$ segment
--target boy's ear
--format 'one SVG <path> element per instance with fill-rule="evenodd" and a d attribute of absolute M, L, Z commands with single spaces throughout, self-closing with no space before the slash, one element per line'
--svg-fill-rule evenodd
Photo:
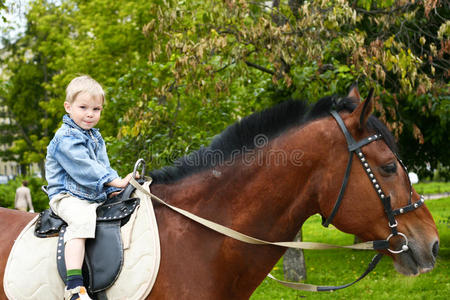
<path fill-rule="evenodd" d="M 68 113 L 70 113 L 71 105 L 69 102 L 65 101 L 64 104 L 65 111 Z"/>
<path fill-rule="evenodd" d="M 360 129 L 364 128 L 365 125 L 367 121 L 373 110 L 373 105 L 372 98 L 374 90 L 375 89 L 371 88 L 367 97 L 365 101 L 359 104 L 352 113 L 352 115 L 355 119 L 359 120 L 359 127 Z"/>

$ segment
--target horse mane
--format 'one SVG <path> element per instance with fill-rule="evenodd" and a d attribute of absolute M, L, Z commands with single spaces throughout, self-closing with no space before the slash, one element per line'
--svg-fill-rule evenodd
<path fill-rule="evenodd" d="M 314 120 L 329 116 L 330 110 L 345 111 L 352 112 L 357 105 L 352 98 L 338 98 L 334 96 L 327 96 L 312 104 L 308 104 L 304 101 L 294 100 L 288 100 L 280 103 L 270 108 L 252 114 L 236 122 L 228 127 L 221 133 L 214 137 L 210 145 L 202 148 L 175 161 L 173 165 L 164 167 L 158 170 L 153 170 L 150 174 L 154 183 L 158 183 L 169 184 L 188 176 L 207 169 L 210 169 L 227 162 L 232 156 L 258 147 L 256 139 L 263 136 L 266 142 L 282 134 L 293 127 L 304 125 Z M 394 138 L 384 124 L 379 121 L 376 117 L 371 116 L 367 123 L 368 130 L 374 133 L 381 133 L 383 136 L 387 145 L 397 154 L 397 149 Z"/>

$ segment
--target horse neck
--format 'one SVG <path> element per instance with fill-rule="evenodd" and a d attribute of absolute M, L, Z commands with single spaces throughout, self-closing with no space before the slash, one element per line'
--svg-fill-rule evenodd
<path fill-rule="evenodd" d="M 172 184 L 155 186 L 157 192 L 174 205 L 179 206 L 199 215 L 225 225 L 232 225 L 233 229 L 242 231 L 247 234 L 253 234 L 259 238 L 274 239 L 294 237 L 303 222 L 311 215 L 318 212 L 318 207 L 315 200 L 317 189 L 315 185 L 317 174 L 316 170 L 320 155 L 307 139 L 300 137 L 305 130 L 298 132 L 293 131 L 285 137 L 278 138 L 265 148 L 249 152 L 251 156 L 235 158 L 235 163 L 213 168 L 197 173 Z M 294 139 L 300 142 L 290 146 L 288 141 Z"/>
<path fill-rule="evenodd" d="M 229 166 L 218 167 L 195 174 L 169 185 L 157 185 L 153 188 L 154 193 L 169 201 L 173 205 L 180 207 L 200 216 L 254 237 L 270 241 L 279 241 L 292 240 L 306 219 L 318 211 L 315 194 L 318 189 L 314 185 L 319 181 L 316 170 L 320 155 L 308 142 L 308 134 L 303 138 L 305 130 L 293 130 L 270 142 L 260 153 L 254 152 L 255 156 L 253 160 L 248 157 Z M 234 269 L 234 276 L 249 279 L 241 281 L 251 290 L 256 287 L 286 250 L 279 247 L 265 247 L 250 245 L 224 237 L 217 233 L 215 247 L 220 247 L 222 255 L 219 259 L 235 265 L 237 260 L 241 267 Z M 232 254 L 225 249 L 233 249 Z M 294 146 L 292 140 L 296 141 Z M 204 246 L 209 242 L 205 241 Z"/>

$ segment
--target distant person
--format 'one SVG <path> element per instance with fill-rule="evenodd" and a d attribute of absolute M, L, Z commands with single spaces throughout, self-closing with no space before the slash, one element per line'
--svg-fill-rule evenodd
<path fill-rule="evenodd" d="M 26 186 L 28 186 L 28 181 L 24 180 L 19 188 L 17 188 L 15 196 L 15 209 L 17 209 L 21 211 L 27 211 L 34 212 L 34 207 L 33 209 L 31 194 L 30 189 Z"/>

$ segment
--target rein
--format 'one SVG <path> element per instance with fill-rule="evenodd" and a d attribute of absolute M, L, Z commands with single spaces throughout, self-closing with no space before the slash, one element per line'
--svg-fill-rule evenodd
<path fill-rule="evenodd" d="M 322 225 L 328 227 L 337 213 L 343 198 L 349 178 L 354 154 L 357 156 L 364 168 L 376 192 L 382 203 L 388 219 L 388 223 L 391 233 L 385 240 L 378 240 L 343 246 L 323 243 L 309 242 L 271 242 L 249 236 L 214 222 L 195 215 L 187 211 L 171 205 L 167 203 L 149 191 L 145 190 L 134 178 L 138 167 L 141 163 L 145 171 L 145 162 L 140 158 L 136 163 L 130 184 L 148 196 L 153 200 L 190 219 L 228 237 L 250 244 L 261 245 L 270 245 L 288 248 L 318 250 L 342 248 L 360 250 L 387 250 L 395 255 L 409 250 L 407 236 L 397 230 L 397 223 L 395 216 L 412 211 L 423 205 L 424 201 L 423 195 L 418 201 L 411 203 L 412 193 L 412 189 L 410 192 L 410 198 L 407 205 L 399 209 L 393 210 L 391 206 L 391 201 L 390 196 L 386 196 L 374 174 L 371 169 L 369 164 L 361 150 L 362 147 L 372 142 L 383 138 L 381 134 L 375 134 L 359 141 L 355 141 L 339 114 L 335 111 L 331 111 L 330 113 L 336 121 L 344 135 L 348 146 L 349 156 L 344 178 L 336 201 L 332 211 L 329 217 L 323 220 Z M 269 273 L 267 276 L 281 284 L 294 289 L 306 291 L 332 291 L 349 287 L 362 279 L 374 269 L 383 256 L 383 254 L 379 253 L 374 256 L 363 274 L 354 281 L 350 283 L 338 286 L 320 286 L 309 284 L 283 281 L 275 278 Z M 405 241 L 400 250 L 395 250 L 389 249 L 389 241 L 392 237 L 400 235 Z M 407 173 L 407 169 L 399 158 L 396 157 L 405 172 Z M 151 177 L 144 178 L 151 181 Z"/>
<path fill-rule="evenodd" d="M 169 204 L 150 192 L 146 190 L 132 177 L 130 184 L 157 202 L 188 218 L 209 228 L 217 232 L 232 238 L 249 244 L 262 245 L 270 245 L 291 248 L 314 250 L 320 250 L 341 248 L 357 250 L 377 250 L 386 249 L 388 245 L 386 240 L 370 241 L 346 246 L 312 242 L 271 242 L 249 236 L 204 218 L 200 217 L 182 209 Z M 145 180 L 149 181 L 153 180 L 149 177 L 145 177 Z"/>
<path fill-rule="evenodd" d="M 130 184 L 153 200 L 192 220 L 228 237 L 250 244 L 261 245 L 271 245 L 289 248 L 316 250 L 320 250 L 341 248 L 359 250 L 380 250 L 387 249 L 389 245 L 387 240 L 371 241 L 345 246 L 313 242 L 271 242 L 255 238 L 244 234 L 219 224 L 195 215 L 187 211 L 169 204 L 145 189 L 132 177 L 130 181 Z M 339 286 L 320 286 L 309 284 L 288 282 L 277 279 L 270 274 L 266 275 L 270 278 L 288 287 L 299 290 L 308 291 L 331 291 L 344 288 L 354 284 L 363 278 L 373 270 L 378 262 L 382 258 L 382 254 L 377 254 L 372 260 L 366 270 L 358 279 L 351 283 Z M 153 180 L 149 177 L 145 177 L 145 180 L 149 181 Z"/>

